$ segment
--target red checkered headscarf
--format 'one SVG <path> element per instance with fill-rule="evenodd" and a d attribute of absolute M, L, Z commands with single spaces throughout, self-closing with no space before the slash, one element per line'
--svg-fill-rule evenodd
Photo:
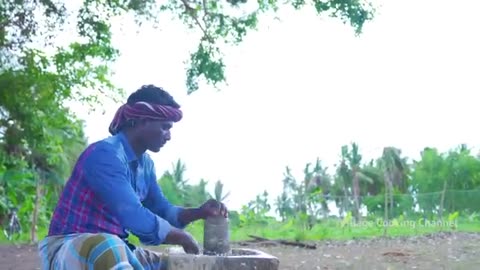
<path fill-rule="evenodd" d="M 138 119 L 148 119 L 164 121 L 168 121 L 177 122 L 181 120 L 183 115 L 181 110 L 170 106 L 153 104 L 145 102 L 137 102 L 132 105 L 128 104 L 128 103 L 121 106 L 117 111 L 109 127 L 109 132 L 113 135 L 117 134 L 127 121 Z"/>

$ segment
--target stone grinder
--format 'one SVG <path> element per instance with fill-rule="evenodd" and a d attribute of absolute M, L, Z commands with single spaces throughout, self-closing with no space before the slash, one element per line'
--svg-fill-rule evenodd
<path fill-rule="evenodd" d="M 205 219 L 204 226 L 204 233 L 203 252 L 199 255 L 186 254 L 182 249 L 172 249 L 168 252 L 166 269 L 205 270 L 278 270 L 279 266 L 279 259 L 261 251 L 252 249 L 236 248 L 230 248 L 230 242 L 229 223 L 227 218 L 221 217 L 213 217 Z"/>

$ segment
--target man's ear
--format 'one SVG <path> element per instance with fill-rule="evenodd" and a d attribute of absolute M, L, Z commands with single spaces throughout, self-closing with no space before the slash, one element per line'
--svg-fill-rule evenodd
<path fill-rule="evenodd" d="M 138 127 L 142 127 L 142 128 L 146 126 L 148 122 L 148 120 L 146 119 L 139 119 L 135 121 L 135 126 Z"/>
<path fill-rule="evenodd" d="M 137 121 L 137 125 L 140 126 L 145 126 L 148 122 L 148 120 L 146 119 L 138 119 Z"/>

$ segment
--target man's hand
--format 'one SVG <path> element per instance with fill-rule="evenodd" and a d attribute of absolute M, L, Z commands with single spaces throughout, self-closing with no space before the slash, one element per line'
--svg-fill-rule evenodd
<path fill-rule="evenodd" d="M 226 218 L 228 216 L 228 212 L 226 206 L 222 203 L 214 199 L 210 199 L 207 201 L 199 208 L 202 214 L 203 218 L 205 218 L 217 216 L 222 216 Z"/>
<path fill-rule="evenodd" d="M 172 228 L 172 230 L 168 233 L 166 237 L 165 244 L 175 245 L 179 245 L 183 247 L 184 251 L 188 254 L 199 254 L 199 246 L 197 242 L 195 240 L 189 233 L 182 230 L 176 228 Z"/>
<path fill-rule="evenodd" d="M 224 204 L 213 199 L 210 199 L 204 203 L 204 204 L 197 208 L 183 208 L 179 215 L 178 219 L 182 224 L 186 225 L 194 221 L 201 219 L 205 219 L 209 217 L 215 216 L 219 216 L 228 217 L 228 213 L 227 209 Z"/>

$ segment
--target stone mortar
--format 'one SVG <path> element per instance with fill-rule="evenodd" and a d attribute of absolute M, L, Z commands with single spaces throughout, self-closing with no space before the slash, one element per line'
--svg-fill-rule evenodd
<path fill-rule="evenodd" d="M 231 250 L 230 255 L 223 256 L 195 255 L 187 254 L 181 249 L 169 249 L 167 259 L 166 270 L 227 270 L 279 270 L 279 259 L 261 251 L 252 249 L 235 248 Z"/>

